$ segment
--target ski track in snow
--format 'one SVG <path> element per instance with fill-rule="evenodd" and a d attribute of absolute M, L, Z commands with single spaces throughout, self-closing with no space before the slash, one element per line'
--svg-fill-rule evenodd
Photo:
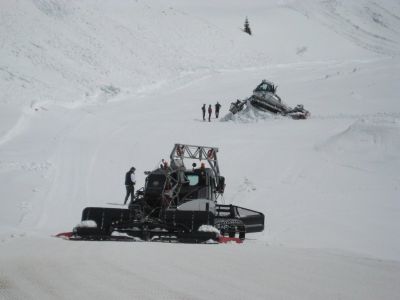
<path fill-rule="evenodd" d="M 396 13 L 390 12 L 383 6 L 374 1 L 366 0 L 360 1 L 358 9 L 353 12 L 353 15 L 348 15 L 348 5 L 343 1 L 327 1 L 318 3 L 314 1 L 303 1 L 294 5 L 289 4 L 288 6 L 310 18 L 316 19 L 323 25 L 328 27 L 361 47 L 374 52 L 385 55 L 399 55 L 399 39 L 400 33 L 398 30 L 400 23 L 400 18 Z M 398 10 L 398 4 L 394 1 L 387 1 L 386 5 L 397 6 Z"/>

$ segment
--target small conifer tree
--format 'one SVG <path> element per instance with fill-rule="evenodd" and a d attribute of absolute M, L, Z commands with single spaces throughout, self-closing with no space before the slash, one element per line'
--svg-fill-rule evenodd
<path fill-rule="evenodd" d="M 243 31 L 249 34 L 249 35 L 253 35 L 252 34 L 249 24 L 248 18 L 246 17 L 244 25 L 244 27 Z"/>

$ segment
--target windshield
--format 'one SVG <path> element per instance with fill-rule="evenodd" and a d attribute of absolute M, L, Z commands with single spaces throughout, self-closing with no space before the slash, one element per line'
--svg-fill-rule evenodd
<path fill-rule="evenodd" d="M 197 175 L 191 174 L 186 176 L 189 182 L 189 186 L 196 186 L 199 182 L 199 176 Z"/>
<path fill-rule="evenodd" d="M 257 92 L 274 92 L 274 87 L 271 83 L 264 81 L 259 85 L 258 85 L 256 89 L 254 90 Z"/>

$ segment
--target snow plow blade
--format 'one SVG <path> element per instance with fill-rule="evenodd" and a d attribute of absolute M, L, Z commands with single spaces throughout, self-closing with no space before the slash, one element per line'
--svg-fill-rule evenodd
<path fill-rule="evenodd" d="M 114 222 L 119 221 L 126 221 L 130 219 L 131 215 L 129 209 L 110 208 L 92 207 L 88 207 L 83 210 L 82 214 L 81 223 L 76 226 L 73 230 L 74 236 L 78 236 L 87 239 L 96 239 L 94 240 L 110 239 L 112 231 L 113 231 L 112 226 Z M 93 221 L 93 223 L 88 225 L 85 221 Z"/>
<path fill-rule="evenodd" d="M 263 213 L 245 208 L 237 206 L 231 205 L 226 205 L 219 204 L 217 207 L 217 218 L 222 216 L 226 217 L 230 219 L 238 219 L 243 223 L 245 228 L 245 232 L 248 233 L 260 232 L 264 230 L 265 217 Z"/>

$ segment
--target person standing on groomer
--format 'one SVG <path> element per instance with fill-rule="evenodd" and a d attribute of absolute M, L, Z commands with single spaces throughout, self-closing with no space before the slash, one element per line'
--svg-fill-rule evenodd
<path fill-rule="evenodd" d="M 125 177 L 126 195 L 124 203 L 124 205 L 126 204 L 129 197 L 130 195 L 132 201 L 134 197 L 134 187 L 136 182 L 135 173 L 135 168 L 133 167 L 126 173 Z"/>

